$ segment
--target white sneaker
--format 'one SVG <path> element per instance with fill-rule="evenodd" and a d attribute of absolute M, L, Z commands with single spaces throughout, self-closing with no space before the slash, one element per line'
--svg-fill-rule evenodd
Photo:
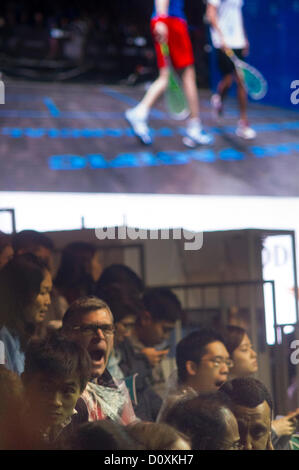
<path fill-rule="evenodd" d="M 213 141 L 213 137 L 202 129 L 200 125 L 191 125 L 193 126 L 188 126 L 186 129 L 186 136 L 190 139 L 196 144 L 207 145 L 211 144 Z"/>
<path fill-rule="evenodd" d="M 237 136 L 242 138 L 246 140 L 251 140 L 255 138 L 256 136 L 256 131 L 240 121 L 239 122 L 235 132 Z"/>
<path fill-rule="evenodd" d="M 152 144 L 152 139 L 150 135 L 150 130 L 147 124 L 146 119 L 147 118 L 142 117 L 136 113 L 135 108 L 131 108 L 133 109 L 130 109 L 125 112 L 125 116 L 127 120 L 131 126 L 136 136 L 140 139 L 143 144 L 148 145 Z"/>
<path fill-rule="evenodd" d="M 213 94 L 211 98 L 211 101 L 212 113 L 215 120 L 218 121 L 221 119 L 223 111 L 223 103 L 219 94 Z"/>

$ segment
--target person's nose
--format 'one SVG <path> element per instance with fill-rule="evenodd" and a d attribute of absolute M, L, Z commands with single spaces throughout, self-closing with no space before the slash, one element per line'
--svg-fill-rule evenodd
<path fill-rule="evenodd" d="M 51 296 L 49 292 L 45 297 L 45 305 L 48 306 L 51 304 Z"/>
<path fill-rule="evenodd" d="M 62 400 L 61 393 L 58 391 L 56 392 L 51 393 L 49 397 L 49 401 L 52 407 L 59 408 L 62 406 Z"/>
<path fill-rule="evenodd" d="M 102 330 L 100 330 L 102 329 L 98 327 L 96 330 L 96 331 L 95 335 L 97 339 L 106 340 L 105 336 Z"/>
<path fill-rule="evenodd" d="M 251 439 L 249 433 L 243 438 L 241 443 L 243 444 L 244 448 L 244 450 L 252 450 L 252 444 Z"/>
<path fill-rule="evenodd" d="M 229 369 L 228 365 L 224 362 L 222 362 L 221 365 L 220 369 L 220 373 L 223 374 L 228 375 L 229 371 Z"/>
<path fill-rule="evenodd" d="M 257 358 L 257 354 L 252 348 L 251 350 L 251 357 L 256 358 Z"/>

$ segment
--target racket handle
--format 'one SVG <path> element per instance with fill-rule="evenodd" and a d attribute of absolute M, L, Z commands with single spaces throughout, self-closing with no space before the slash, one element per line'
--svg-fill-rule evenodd
<path fill-rule="evenodd" d="M 161 51 L 164 57 L 165 57 L 169 56 L 169 48 L 167 43 L 161 43 Z"/>
<path fill-rule="evenodd" d="M 234 52 L 231 50 L 233 49 L 227 48 L 223 50 L 225 51 L 225 52 L 231 59 L 234 55 Z"/>

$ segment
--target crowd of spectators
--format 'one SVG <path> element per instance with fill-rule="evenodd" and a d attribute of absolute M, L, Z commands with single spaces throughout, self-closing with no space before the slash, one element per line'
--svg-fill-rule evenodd
<path fill-rule="evenodd" d="M 223 325 L 219 329 L 203 327 L 184 336 L 176 346 L 176 370 L 167 377 L 162 365 L 169 351 L 169 337 L 177 321 L 182 318 L 182 306 L 175 294 L 169 288 L 147 288 L 140 277 L 128 266 L 116 264 L 103 268 L 94 245 L 84 242 L 72 242 L 63 249 L 58 270 L 53 274 L 53 242 L 44 234 L 31 230 L 26 230 L 11 236 L 0 233 L 0 334 L 2 357 L 0 368 L 0 449 L 152 450 L 260 450 L 289 449 L 292 436 L 296 430 L 298 409 L 279 420 L 273 420 L 273 403 L 270 393 L 262 382 L 252 376 L 258 371 L 258 358 L 246 331 L 239 326 Z"/>
<path fill-rule="evenodd" d="M 9 58 L 26 65 L 29 59 L 32 68 L 36 69 L 40 65 L 39 60 L 45 65 L 56 67 L 60 64 L 71 67 L 89 65 L 95 70 L 117 71 L 120 77 L 122 72 L 128 75 L 137 68 L 142 69 L 154 66 L 154 57 L 150 35 L 146 22 L 151 12 L 141 6 L 139 1 L 132 9 L 132 3 L 115 1 L 111 2 L 106 1 L 96 2 L 91 0 L 83 3 L 53 0 L 40 3 L 34 2 L 16 2 L 12 1 L 0 6 L 0 50 Z"/>
<path fill-rule="evenodd" d="M 67 0 L 60 1 L 56 0 L 39 3 L 34 1 L 24 1 L 16 2 L 11 0 L 0 5 L 0 50 L 6 57 L 15 59 L 14 68 L 18 65 L 18 60 L 28 60 L 21 63 L 23 68 L 28 62 L 34 69 L 42 64 L 58 68 L 59 63 L 70 66 L 90 65 L 95 74 L 97 70 L 108 74 L 110 78 L 127 79 L 129 84 L 134 84 L 139 81 L 150 80 L 156 75 L 156 65 L 153 44 L 149 26 L 152 4 L 150 0 L 141 2 L 136 0 L 102 0 L 98 2 L 91 0 L 87 0 L 84 4 Z M 199 76 L 201 80 L 207 80 L 207 66 L 204 49 L 207 38 L 203 22 L 204 3 L 192 1 L 187 6 L 186 14 L 190 19 L 190 33 L 196 53 L 196 67 L 200 69 Z"/>

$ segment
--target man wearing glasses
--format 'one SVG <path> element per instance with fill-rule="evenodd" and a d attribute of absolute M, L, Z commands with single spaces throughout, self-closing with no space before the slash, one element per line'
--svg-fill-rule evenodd
<path fill-rule="evenodd" d="M 113 348 L 114 336 L 114 323 L 113 316 L 110 309 L 106 303 L 96 297 L 83 297 L 75 301 L 66 312 L 63 319 L 63 325 L 62 329 L 63 333 L 86 348 L 92 361 L 92 366 L 91 377 L 82 396 L 87 406 L 90 421 L 98 420 L 108 418 L 122 424 L 128 424 L 136 420 L 129 394 L 124 382 L 116 382 L 109 373 L 106 367 Z"/>
<path fill-rule="evenodd" d="M 193 332 L 182 339 L 178 344 L 176 350 L 177 376 L 174 386 L 169 388 L 169 394 L 165 399 L 159 414 L 158 420 L 163 420 L 166 415 L 173 405 L 186 396 L 194 397 L 202 393 L 216 392 L 228 379 L 229 370 L 233 365 L 223 341 L 222 336 L 213 330 L 205 328 L 201 330 Z"/>

